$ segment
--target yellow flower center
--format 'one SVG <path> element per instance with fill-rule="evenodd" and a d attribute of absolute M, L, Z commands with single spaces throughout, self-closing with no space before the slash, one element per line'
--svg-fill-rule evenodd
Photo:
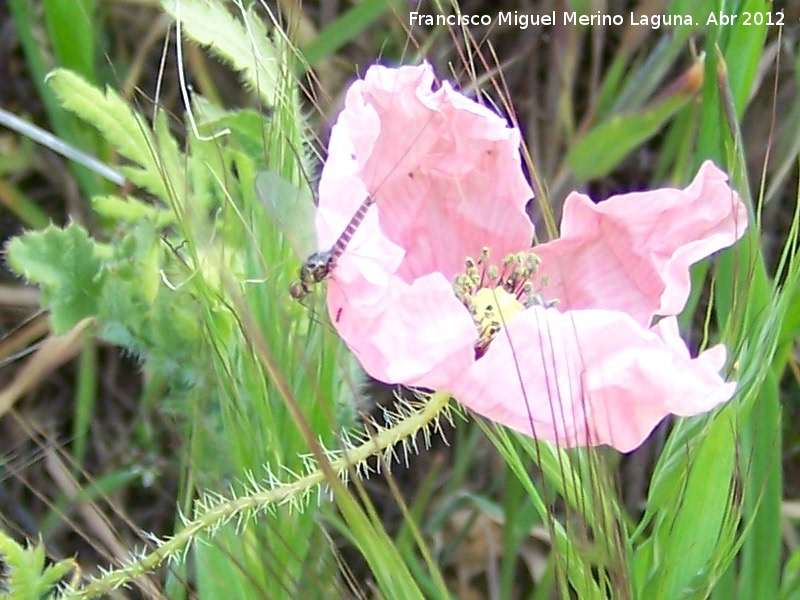
<path fill-rule="evenodd" d="M 491 331 L 497 332 L 514 316 L 525 309 L 524 305 L 514 296 L 501 287 L 481 288 L 473 297 L 474 316 L 482 336 Z"/>
<path fill-rule="evenodd" d="M 541 260 L 531 250 L 510 255 L 503 260 L 501 268 L 488 264 L 489 252 L 488 248 L 484 248 L 477 260 L 468 257 L 465 263 L 466 271 L 455 278 L 454 288 L 456 295 L 469 310 L 472 315 L 479 333 L 479 339 L 475 346 L 476 356 L 482 356 L 495 336 L 516 314 L 533 305 L 553 306 L 557 301 L 545 302 L 542 297 L 540 291 L 547 283 L 540 278 L 534 285 L 534 280 Z"/>

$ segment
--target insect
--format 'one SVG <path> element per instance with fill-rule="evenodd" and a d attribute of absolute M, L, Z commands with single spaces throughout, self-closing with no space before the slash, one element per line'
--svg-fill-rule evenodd
<path fill-rule="evenodd" d="M 313 223 L 314 204 L 309 194 L 272 172 L 266 171 L 258 174 L 255 183 L 257 195 L 269 212 L 278 222 L 293 249 L 299 257 L 308 256 L 300 269 L 298 278 L 291 283 L 289 290 L 292 297 L 299 300 L 309 294 L 315 284 L 319 283 L 329 276 L 339 258 L 346 249 L 356 231 L 363 221 L 374 202 L 372 196 L 367 196 L 352 217 L 334 244 L 327 250 L 314 250 L 317 246 Z"/>

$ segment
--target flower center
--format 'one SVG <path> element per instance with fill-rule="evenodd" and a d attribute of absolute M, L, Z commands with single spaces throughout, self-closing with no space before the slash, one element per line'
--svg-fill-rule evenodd
<path fill-rule="evenodd" d="M 482 356 L 494 338 L 514 315 L 534 305 L 549 307 L 557 304 L 557 300 L 545 301 L 539 291 L 547 283 L 542 277 L 535 286 L 534 281 L 541 260 L 532 250 L 525 251 L 509 255 L 503 260 L 501 268 L 489 263 L 489 249 L 484 246 L 478 260 L 468 257 L 465 262 L 465 272 L 456 276 L 454 286 L 455 294 L 467 308 L 472 316 L 479 334 L 479 339 L 475 346 L 476 358 Z"/>

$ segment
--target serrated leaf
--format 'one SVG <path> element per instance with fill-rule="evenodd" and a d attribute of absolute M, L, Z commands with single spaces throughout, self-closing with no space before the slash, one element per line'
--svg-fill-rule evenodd
<path fill-rule="evenodd" d="M 115 195 L 101 195 L 91 198 L 92 208 L 99 216 L 117 223 L 124 223 L 133 224 L 146 220 L 155 224 L 158 229 L 174 223 L 175 218 L 173 212 L 151 205 L 131 196 L 123 198 Z"/>
<path fill-rule="evenodd" d="M 193 0 L 161 0 L 162 8 L 183 25 L 185 33 L 199 44 L 211 48 L 237 71 L 241 73 L 246 83 L 257 92 L 268 106 L 274 106 L 277 98 L 278 83 L 283 65 L 263 23 L 249 13 L 242 11 L 244 22 L 235 19 L 222 3 Z"/>
<path fill-rule="evenodd" d="M 51 596 L 55 584 L 62 580 L 74 566 L 72 559 L 66 559 L 45 567 L 45 549 L 43 543 L 33 544 L 24 547 L 13 540 L 0 530 L 0 554 L 5 564 L 5 571 L 3 584 L 8 593 L 0 593 L 0 600 L 40 600 Z"/>
<path fill-rule="evenodd" d="M 42 304 L 50 310 L 53 330 L 57 334 L 63 334 L 84 318 L 96 316 L 98 312 L 98 300 L 102 294 L 103 280 L 102 266 L 97 242 L 91 239 L 85 229 L 74 223 L 63 229 L 52 225 L 41 231 L 32 231 L 11 240 L 6 248 L 8 263 L 15 271 L 30 281 L 42 287 Z"/>
<path fill-rule="evenodd" d="M 161 134 L 156 141 L 150 132 L 150 128 L 143 117 L 131 109 L 121 96 L 108 87 L 104 93 L 73 72 L 63 69 L 55 69 L 48 77 L 48 83 L 63 106 L 98 129 L 109 142 L 127 159 L 137 165 L 120 167 L 126 176 L 135 184 L 146 189 L 165 201 L 175 196 L 182 198 L 182 193 L 173 189 L 181 183 L 183 159 L 173 140 Z"/>

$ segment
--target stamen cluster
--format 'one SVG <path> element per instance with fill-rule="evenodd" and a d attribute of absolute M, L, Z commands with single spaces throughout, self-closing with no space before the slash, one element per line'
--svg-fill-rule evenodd
<path fill-rule="evenodd" d="M 541 281 L 536 287 L 533 280 L 541 262 L 538 256 L 531 250 L 510 254 L 503 260 L 501 268 L 489 263 L 489 248 L 484 246 L 478 259 L 468 257 L 465 261 L 465 272 L 455 277 L 454 288 L 456 296 L 469 310 L 479 331 L 480 337 L 475 348 L 477 356 L 481 356 L 508 319 L 518 312 L 535 305 L 544 306 L 553 306 L 556 302 L 544 302 L 540 291 L 545 282 Z"/>

